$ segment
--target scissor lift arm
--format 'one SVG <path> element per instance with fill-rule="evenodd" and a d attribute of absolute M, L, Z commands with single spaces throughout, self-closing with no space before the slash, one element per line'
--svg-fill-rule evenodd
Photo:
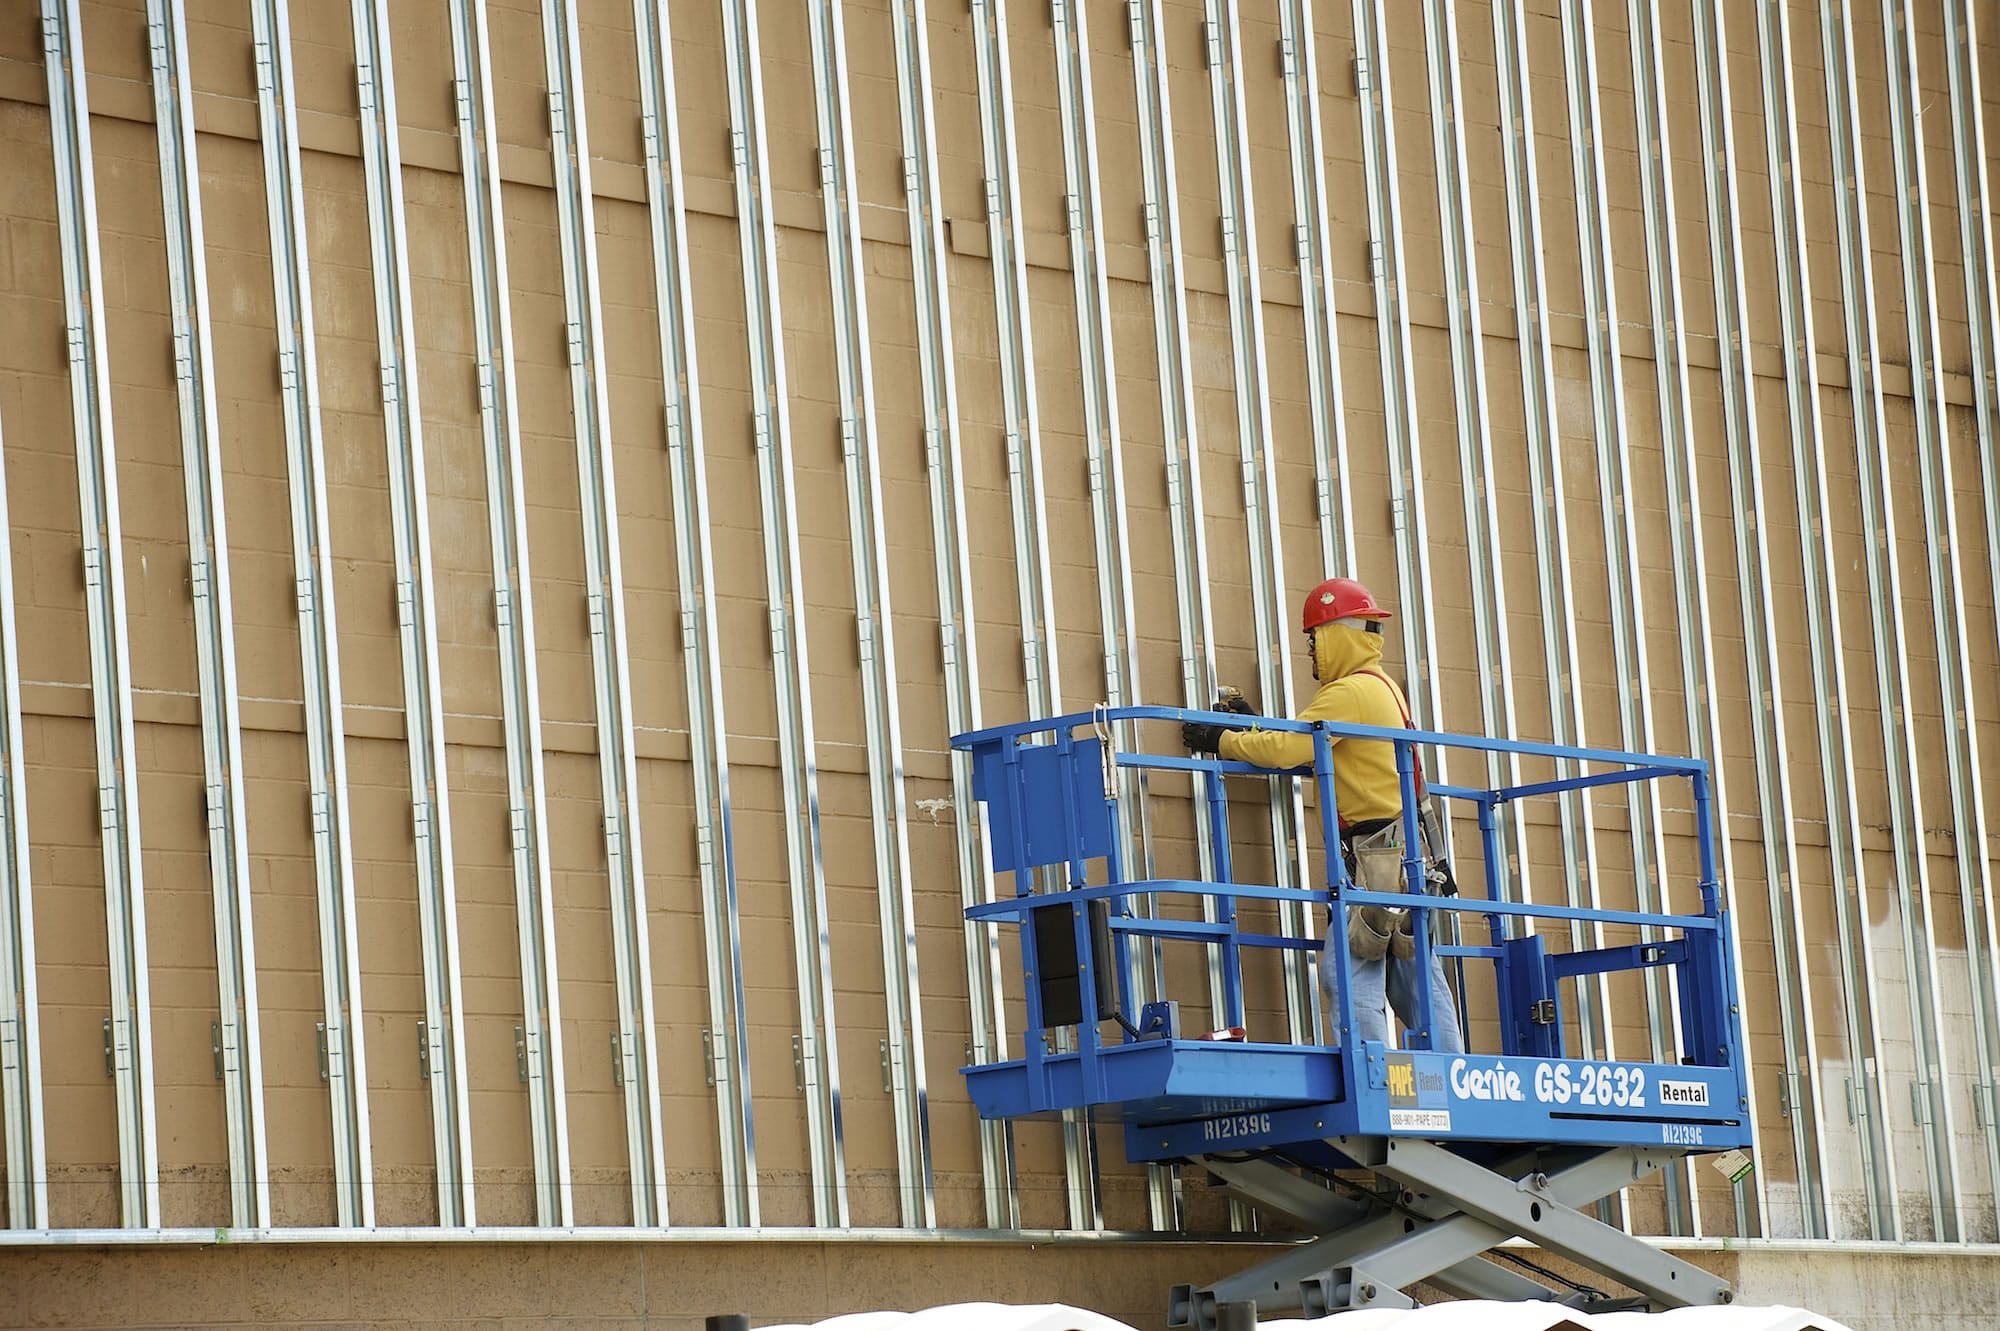
<path fill-rule="evenodd" d="M 1723 1280 L 1589 1215 L 1581 1208 L 1645 1178 L 1682 1153 L 1632 1146 L 1573 1152 L 1528 1151 L 1490 1168 L 1435 1143 L 1413 1137 L 1334 1138 L 1331 1145 L 1387 1186 L 1373 1201 L 1347 1198 L 1272 1160 L 1231 1161 L 1196 1158 L 1232 1195 L 1322 1236 L 1210 1286 L 1178 1286 L 1170 1296 L 1169 1325 L 1211 1331 L 1220 1302 L 1255 1302 L 1260 1313 L 1303 1311 L 1308 1317 L 1367 1307 L 1414 1308 L 1405 1288 L 1424 1282 L 1460 1297 L 1513 1301 L 1544 1300 L 1592 1311 L 1627 1305 L 1628 1301 L 1561 1292 L 1480 1256 L 1518 1236 L 1637 1291 L 1645 1302 L 1663 1306 L 1728 1303 L 1731 1293 Z"/>

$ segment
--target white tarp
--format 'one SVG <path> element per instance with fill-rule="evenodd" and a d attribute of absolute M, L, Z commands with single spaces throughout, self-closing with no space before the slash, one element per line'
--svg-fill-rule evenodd
<path fill-rule="evenodd" d="M 1851 1331 L 1844 1324 L 1822 1315 L 1787 1307 L 1743 1307 L 1686 1308 L 1663 1313 L 1580 1313 L 1544 1303 L 1465 1301 L 1434 1304 L 1415 1310 L 1368 1309 L 1310 1321 L 1293 1318 L 1260 1321 L 1260 1331 L 1638 1331 Z M 1126 1323 L 1098 1314 L 1058 1304 L 1023 1306 L 968 1302 L 913 1312 L 884 1311 L 846 1314 L 810 1324 L 783 1324 L 763 1331 L 1136 1331 Z"/>

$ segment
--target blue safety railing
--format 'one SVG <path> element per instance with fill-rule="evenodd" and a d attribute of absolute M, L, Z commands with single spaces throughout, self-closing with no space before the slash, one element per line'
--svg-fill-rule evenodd
<path fill-rule="evenodd" d="M 996 875 L 1013 874 L 1013 894 L 966 910 L 968 919 L 1020 924 L 1027 1016 L 1023 1055 L 1031 1073 L 1051 1057 L 1042 1037 L 1051 1028 L 1074 1029 L 1074 1046 L 1059 1057 L 1080 1062 L 1072 1079 L 1087 1100 L 1115 1098 L 1099 1064 L 1116 1047 L 1159 1038 L 1157 1004 L 1135 1009 L 1133 939 L 1194 941 L 1219 951 L 1224 1026 L 1244 1026 L 1243 948 L 1323 950 L 1319 939 L 1242 932 L 1236 904 L 1244 900 L 1313 902 L 1329 907 L 1332 938 L 1346 938 L 1349 911 L 1372 904 L 1414 911 L 1415 974 L 1426 975 L 1432 956 L 1493 963 L 1502 1054 L 1567 1059 L 1559 986 L 1582 977 L 1667 966 L 1677 976 L 1680 1062 L 1689 1067 L 1742 1070 L 1728 924 L 1716 875 L 1714 815 L 1707 764 L 1694 759 L 1332 722 L 1305 723 L 1186 708 L 1114 707 L 955 735 L 952 746 L 971 755 L 975 795 L 987 806 L 991 862 Z M 1117 768 L 1270 777 L 1271 770 L 1221 758 L 1118 751 L 1112 737 L 1148 721 L 1187 722 L 1298 733 L 1312 737 L 1313 764 L 1282 774 L 1313 782 L 1325 861 L 1324 887 L 1294 888 L 1234 881 L 1224 780 L 1203 781 L 1216 881 L 1129 878 L 1120 847 Z M 1545 905 L 1502 898 L 1499 808 L 1523 800 L 1618 784 L 1685 779 L 1691 784 L 1698 855 L 1698 914 Z M 1496 753 L 1606 769 L 1487 790 L 1427 782 L 1428 794 L 1474 805 L 1484 855 L 1483 895 L 1468 898 L 1427 895 L 1418 809 L 1418 746 Z M 1378 739 L 1394 744 L 1400 782 L 1407 893 L 1368 892 L 1351 881 L 1341 853 L 1334 780 L 1337 740 Z M 1526 919 L 1636 926 L 1670 935 L 1637 944 L 1550 953 L 1541 934 L 1517 926 Z M 1340 1051 L 1344 1087 L 1363 1085 L 1365 1051 L 1351 1035 L 1354 1007 L 1348 950 L 1339 946 L 1330 959 L 1338 1025 L 1324 1051 Z M 1485 916 L 1493 942 L 1459 946 L 1433 942 L 1431 915 Z M 1179 894 L 1211 899 L 1216 907 L 1202 920 L 1163 918 L 1152 909 L 1160 898 Z M 1431 986 L 1419 982 L 1419 1018 L 1404 1047 L 1428 1050 L 1433 1019 Z M 1102 860 L 1103 882 L 1091 884 L 1091 865 Z"/>

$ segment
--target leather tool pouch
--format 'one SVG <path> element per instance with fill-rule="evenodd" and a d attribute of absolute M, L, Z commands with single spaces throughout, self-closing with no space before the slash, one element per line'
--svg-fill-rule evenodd
<path fill-rule="evenodd" d="M 1401 960 L 1415 956 L 1410 911 L 1368 904 L 1349 910 L 1348 944 L 1351 953 L 1360 960 L 1378 960 L 1391 951 Z M 1376 832 L 1354 839 L 1348 846 L 1351 876 L 1357 885 L 1370 892 L 1397 893 L 1405 891 L 1402 826 L 1400 820 Z"/>

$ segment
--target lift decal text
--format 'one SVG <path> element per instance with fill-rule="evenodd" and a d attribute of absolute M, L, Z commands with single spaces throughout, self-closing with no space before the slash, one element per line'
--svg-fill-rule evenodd
<path fill-rule="evenodd" d="M 1221 1140 L 1271 1132 L 1270 1114 L 1247 1114 L 1230 1116 L 1205 1121 L 1202 1126 L 1203 1141 Z"/>

